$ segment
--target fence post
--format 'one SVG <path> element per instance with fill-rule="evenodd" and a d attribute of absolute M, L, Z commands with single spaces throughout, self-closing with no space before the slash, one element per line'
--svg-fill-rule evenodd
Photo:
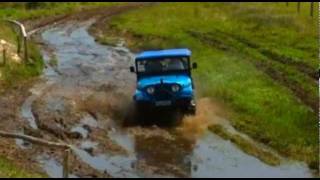
<path fill-rule="evenodd" d="M 24 55 L 25 63 L 28 63 L 28 47 L 27 36 L 24 36 Z"/>
<path fill-rule="evenodd" d="M 64 154 L 63 165 L 63 178 L 68 178 L 69 166 L 69 160 L 70 148 L 68 148 L 64 150 Z"/>
<path fill-rule="evenodd" d="M 18 26 L 20 30 L 20 35 L 23 36 L 24 50 L 24 60 L 26 64 L 29 61 L 28 56 L 28 45 L 27 36 L 28 36 L 26 31 L 24 25 L 17 21 L 13 20 L 5 20 Z M 20 49 L 21 48 L 18 48 L 18 52 Z M 19 39 L 18 42 L 20 42 L 19 40 L 21 39 L 17 38 Z"/>
<path fill-rule="evenodd" d="M 3 61 L 2 65 L 5 66 L 6 64 L 7 59 L 6 56 L 6 49 L 3 45 Z"/>
<path fill-rule="evenodd" d="M 298 2 L 297 5 L 297 12 L 300 13 L 300 2 Z"/>
<path fill-rule="evenodd" d="M 314 9 L 313 6 L 314 8 L 314 2 L 311 2 L 310 7 L 310 16 L 313 17 L 313 13 Z"/>
<path fill-rule="evenodd" d="M 286 6 L 288 7 L 289 6 L 289 2 L 286 2 Z"/>
<path fill-rule="evenodd" d="M 21 51 L 21 46 L 20 37 L 21 36 L 17 35 L 17 54 L 19 55 Z"/>
<path fill-rule="evenodd" d="M 63 177 L 67 178 L 68 177 L 69 167 L 69 155 L 71 151 L 71 149 L 69 145 L 62 143 L 50 142 L 46 140 L 30 136 L 22 134 L 19 134 L 11 133 L 0 130 L 0 137 L 7 138 L 11 138 L 18 139 L 16 138 L 23 140 L 36 144 L 47 147 L 53 147 L 58 148 L 64 150 L 63 159 Z"/>

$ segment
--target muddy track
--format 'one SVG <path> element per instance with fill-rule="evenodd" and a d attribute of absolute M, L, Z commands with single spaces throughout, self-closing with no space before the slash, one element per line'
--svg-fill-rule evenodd
<path fill-rule="evenodd" d="M 311 173 L 304 163 L 288 161 L 284 158 L 280 158 L 280 163 L 276 166 L 269 165 L 260 158 L 249 155 L 233 144 L 208 131 L 208 127 L 218 122 L 228 129 L 233 129 L 228 123 L 220 123 L 227 121 L 217 115 L 211 101 L 205 98 L 198 101 L 200 109 L 195 117 L 188 117 L 178 116 L 174 113 L 162 114 L 155 114 L 147 124 L 142 124 L 138 119 L 134 119 L 134 124 L 123 126 L 130 117 L 132 94 L 135 88 L 135 77 L 129 72 L 128 68 L 133 62 L 134 54 L 120 42 L 115 46 L 104 46 L 96 43 L 95 39 L 88 33 L 90 27 L 100 20 L 109 18 L 113 13 L 100 15 L 105 9 L 93 12 L 92 16 L 84 16 L 80 18 L 68 18 L 54 25 L 50 24 L 37 33 L 46 66 L 40 81 L 36 83 L 28 90 L 32 93 L 21 105 L 21 120 L 27 125 L 21 133 L 34 135 L 52 141 L 63 141 L 72 145 L 72 150 L 70 176 L 75 177 L 258 177 L 310 177 Z M 29 158 L 51 177 L 59 177 L 62 171 L 61 166 L 61 152 L 31 145 L 25 142 L 17 142 L 18 147 L 29 153 Z M 171 119 L 176 120 L 177 117 L 181 118 L 180 124 L 162 123 Z M 270 151 L 252 140 L 252 144 L 269 152 Z M 50 62 L 53 58 L 57 58 L 57 64 L 53 66 Z M 111 8 L 109 12 L 120 13 L 122 8 L 115 10 Z M 233 130 L 233 133 L 242 134 Z"/>
<path fill-rule="evenodd" d="M 233 34 L 216 30 L 215 36 L 216 35 L 223 36 L 227 36 L 253 49 L 254 49 L 268 58 L 273 61 L 275 61 L 281 63 L 285 65 L 288 65 L 295 68 L 302 73 L 306 74 L 307 75 L 311 78 L 317 81 L 319 76 L 317 70 L 313 67 L 305 63 L 301 62 L 301 60 L 298 61 L 291 57 L 283 55 L 273 51 L 264 48 L 260 45 L 248 39 L 246 39 L 238 35 Z"/>
<path fill-rule="evenodd" d="M 35 83 L 35 80 L 29 80 L 31 81 L 22 82 L 19 84 L 6 90 L 0 94 L 0 107 L 1 111 L 0 116 L 1 121 L 0 122 L 0 128 L 4 130 L 13 132 L 17 132 L 28 126 L 28 123 L 22 120 L 21 119 L 19 109 L 25 100 L 30 94 L 28 91 L 29 88 L 31 88 L 33 83 Z M 25 151 L 15 144 L 21 144 L 21 141 L 17 140 L 16 141 L 4 138 L 0 138 L 0 156 L 5 157 L 10 160 L 16 165 L 26 170 L 29 170 L 33 172 L 40 172 L 38 164 L 29 157 L 32 157 L 32 152 Z"/>
<path fill-rule="evenodd" d="M 314 80 L 311 82 L 315 83 L 318 79 L 318 73 L 316 69 L 305 63 L 301 62 L 301 60 L 296 60 L 291 57 L 279 54 L 278 53 L 262 47 L 260 45 L 242 37 L 229 33 L 224 32 L 217 30 L 213 31 L 215 32 L 206 33 L 202 33 L 194 31 L 189 31 L 187 32 L 193 36 L 193 37 L 204 40 L 207 39 L 206 43 L 209 44 L 213 45 L 215 44 L 219 49 L 223 50 L 232 49 L 236 52 L 236 49 L 234 49 L 226 42 L 221 41 L 221 39 L 214 39 L 215 36 L 221 37 L 225 37 L 227 39 L 231 39 L 231 40 L 246 46 L 251 49 L 256 51 L 268 58 L 269 60 L 281 63 L 282 64 L 287 65 L 296 69 L 302 73 L 308 76 Z"/>
<path fill-rule="evenodd" d="M 267 75 L 277 82 L 291 90 L 298 99 L 313 110 L 314 112 L 318 112 L 318 100 L 314 98 L 314 93 L 308 89 L 304 88 L 301 83 L 294 79 L 289 76 L 290 75 L 287 71 L 283 65 L 288 65 L 295 68 L 303 74 L 305 82 L 307 82 L 314 85 L 318 85 L 317 78 L 317 74 L 316 69 L 309 67 L 308 65 L 296 62 L 289 58 L 284 58 L 270 51 L 265 49 L 261 49 L 258 45 L 245 39 L 237 37 L 233 35 L 228 34 L 218 31 L 215 33 L 202 33 L 194 31 L 187 31 L 190 35 L 208 45 L 219 49 L 225 51 L 229 51 L 237 53 L 247 54 L 250 57 L 244 57 L 247 59 L 259 69 L 263 71 Z M 256 51 L 267 58 L 269 60 L 254 60 L 257 58 L 253 58 L 245 51 L 241 52 L 236 48 L 231 45 L 232 42 L 239 44 L 251 50 Z M 225 36 L 224 40 L 220 39 Z"/>
<path fill-rule="evenodd" d="M 48 17 L 44 17 L 39 19 L 31 19 L 21 20 L 22 23 L 25 24 L 27 30 L 29 34 L 33 34 L 44 29 L 48 28 L 48 26 L 56 25 L 66 23 L 69 21 L 84 21 L 92 18 L 93 17 L 97 20 L 94 26 L 98 28 L 99 26 L 103 25 L 103 22 L 115 15 L 132 10 L 143 7 L 157 4 L 155 3 L 142 3 L 132 2 L 134 3 L 130 3 L 123 5 L 118 5 L 110 7 L 110 6 L 91 8 L 84 8 L 80 10 L 70 13 L 59 15 L 52 16 Z"/>

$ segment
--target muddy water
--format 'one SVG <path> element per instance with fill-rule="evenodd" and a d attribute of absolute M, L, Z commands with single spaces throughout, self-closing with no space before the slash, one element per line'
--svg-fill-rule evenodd
<path fill-rule="evenodd" d="M 284 161 L 280 166 L 270 166 L 243 152 L 230 142 L 222 139 L 206 130 L 206 126 L 201 128 L 200 135 L 187 138 L 179 134 L 177 130 L 182 127 L 168 126 L 164 127 L 135 125 L 131 127 L 122 127 L 118 120 L 102 115 L 107 108 L 114 109 L 122 106 L 118 104 L 113 106 L 104 106 L 104 102 L 93 104 L 90 109 L 91 115 L 79 108 L 77 114 L 85 114 L 76 122 L 70 122 L 69 131 L 81 134 L 82 138 L 73 145 L 73 152 L 78 158 L 81 163 L 87 164 L 98 171 L 105 172 L 114 177 L 310 177 L 311 173 L 304 163 Z M 64 112 L 67 108 L 61 96 L 74 106 L 82 106 L 76 103 L 85 101 L 89 97 L 95 94 L 98 100 L 105 98 L 113 103 L 125 96 L 126 101 L 129 105 L 134 88 L 135 79 L 134 75 L 129 73 L 128 67 L 133 61 L 134 55 L 120 43 L 115 47 L 104 46 L 96 43 L 87 30 L 93 21 L 85 22 L 71 22 L 50 28 L 42 33 L 42 38 L 46 45 L 43 49 L 43 56 L 46 62 L 46 68 L 43 74 L 44 82 L 38 84 L 31 90 L 32 94 L 23 105 L 21 115 L 29 122 L 30 126 L 36 130 L 37 126 L 31 105 L 40 99 L 45 102 L 43 106 L 44 111 Z M 53 157 L 38 155 L 38 160 L 50 177 L 57 177 L 62 172 L 61 167 Z M 100 146 L 108 140 L 98 136 L 107 136 L 113 144 L 122 149 L 125 153 L 115 152 Z M 56 59 L 56 66 L 51 63 L 52 59 Z M 109 93 L 99 96 L 101 91 Z M 109 92 L 117 93 L 117 95 L 110 94 Z M 97 114 L 101 115 L 98 119 Z"/>
<path fill-rule="evenodd" d="M 196 165 L 197 169 L 192 171 L 192 176 L 195 177 L 263 177 L 306 177 L 310 176 L 308 169 L 302 164 L 295 162 L 290 162 L 284 163 L 277 167 L 273 167 L 262 163 L 262 162 L 255 158 L 246 154 L 234 146 L 231 142 L 223 140 L 217 136 L 211 133 L 207 133 L 204 137 L 197 142 L 197 146 L 193 152 L 193 158 L 195 158 L 192 162 Z"/>
<path fill-rule="evenodd" d="M 61 178 L 61 174 L 63 173 L 63 169 L 62 165 L 53 158 L 46 154 L 44 154 L 37 157 L 38 162 L 41 164 L 44 170 L 47 174 L 49 177 L 54 178 Z M 78 177 L 72 174 L 69 174 L 69 177 L 72 178 L 76 178 Z"/>

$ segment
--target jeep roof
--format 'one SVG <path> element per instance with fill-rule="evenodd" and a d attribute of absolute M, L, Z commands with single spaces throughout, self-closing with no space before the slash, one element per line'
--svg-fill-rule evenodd
<path fill-rule="evenodd" d="M 142 59 L 149 59 L 163 57 L 168 57 L 185 56 L 189 56 L 191 55 L 191 51 L 189 49 L 185 48 L 180 48 L 182 49 L 170 49 L 160 50 L 144 51 L 137 55 L 136 58 L 137 60 Z"/>

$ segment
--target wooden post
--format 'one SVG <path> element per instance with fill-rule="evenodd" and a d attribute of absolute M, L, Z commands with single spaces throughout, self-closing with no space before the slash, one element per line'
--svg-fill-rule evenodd
<path fill-rule="evenodd" d="M 20 35 L 17 35 L 17 54 L 19 55 L 21 51 L 21 46 Z"/>
<path fill-rule="evenodd" d="M 313 17 L 313 12 L 314 10 L 313 5 L 314 7 L 314 2 L 311 2 L 310 7 L 310 16 Z"/>
<path fill-rule="evenodd" d="M 4 67 L 6 64 L 7 59 L 6 56 L 6 48 L 4 46 L 3 51 L 3 63 L 2 63 Z"/>
<path fill-rule="evenodd" d="M 24 55 L 25 63 L 28 63 L 28 45 L 27 38 L 25 35 L 24 40 Z"/>
<path fill-rule="evenodd" d="M 289 6 L 289 2 L 286 2 L 286 6 L 288 7 Z"/>
<path fill-rule="evenodd" d="M 62 142 L 60 143 L 46 141 L 46 140 L 30 136 L 22 134 L 19 134 L 11 133 L 0 130 L 0 137 L 9 138 L 16 138 L 24 140 L 29 142 L 47 147 L 51 147 L 58 148 L 64 150 L 63 159 L 63 176 L 64 178 L 68 178 L 69 170 L 69 155 L 71 151 L 71 149 L 70 145 L 68 145 Z"/>
<path fill-rule="evenodd" d="M 64 151 L 63 167 L 63 178 L 68 178 L 69 170 L 69 158 L 70 150 L 69 148 Z"/>
<path fill-rule="evenodd" d="M 24 26 L 23 24 L 17 21 L 13 20 L 5 20 L 16 25 L 19 27 L 21 36 L 23 37 L 24 49 L 24 59 L 26 63 L 27 63 L 29 59 L 28 58 L 28 47 L 27 36 L 28 36 Z"/>
<path fill-rule="evenodd" d="M 297 5 L 297 12 L 300 13 L 300 2 L 298 2 Z"/>
<path fill-rule="evenodd" d="M 64 150 L 66 149 L 70 149 L 70 146 L 66 144 L 62 143 L 50 142 L 46 140 L 30 136 L 22 134 L 19 134 L 11 133 L 0 130 L 0 137 L 9 138 L 16 138 L 20 139 L 36 144 L 44 146 L 49 147 L 59 148 Z"/>

